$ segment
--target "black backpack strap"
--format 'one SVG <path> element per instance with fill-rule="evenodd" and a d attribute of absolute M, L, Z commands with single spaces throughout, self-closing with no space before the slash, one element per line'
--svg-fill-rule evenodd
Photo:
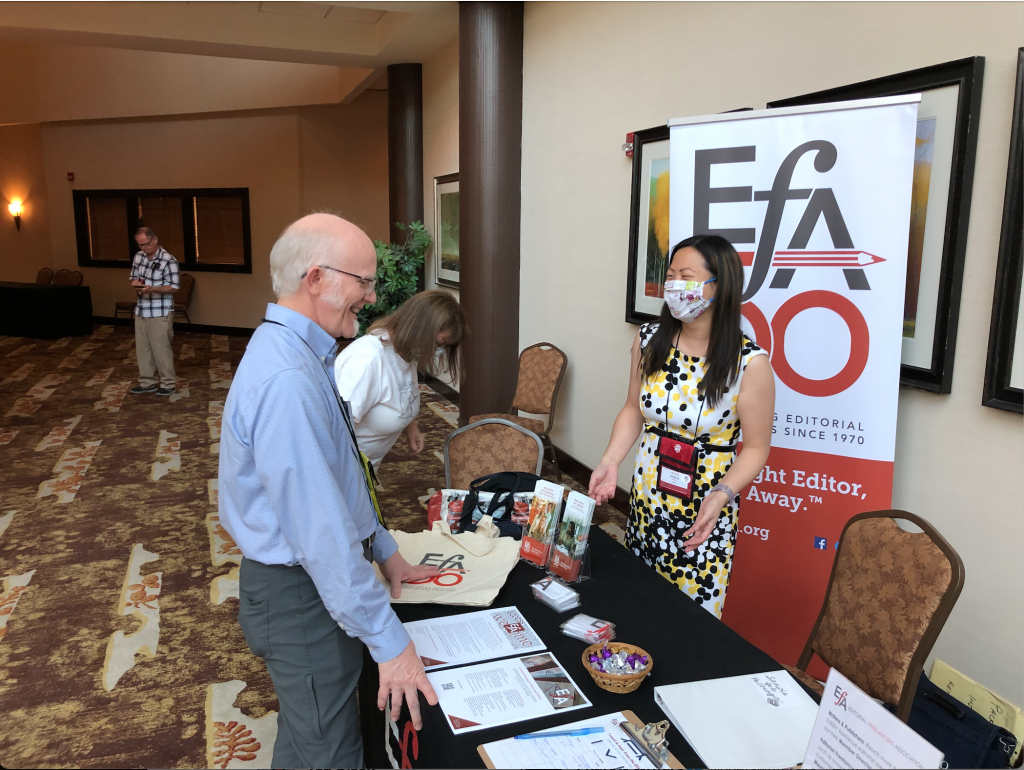
<path fill-rule="evenodd" d="M 487 515 L 491 515 L 495 522 L 510 521 L 514 508 L 515 494 L 521 491 L 526 492 L 532 490 L 540 477 L 530 473 L 504 471 L 483 476 L 473 480 L 470 484 L 459 525 L 459 532 L 465 531 L 467 526 L 472 525 L 472 515 L 478 504 L 480 492 L 492 492 L 493 496 L 488 507 Z"/>
<path fill-rule="evenodd" d="M 476 507 L 478 500 L 478 492 L 471 488 L 464 500 L 462 514 L 459 521 L 458 532 L 465 532 L 467 527 L 472 523 L 472 514 Z"/>
<path fill-rule="evenodd" d="M 486 491 L 486 487 L 490 481 L 501 474 L 490 474 L 473 480 L 469 485 L 468 493 L 464 501 L 462 516 L 460 518 L 458 532 L 464 532 L 473 523 L 472 516 L 478 504 L 480 491 Z"/>
<path fill-rule="evenodd" d="M 495 490 L 487 513 L 495 520 L 510 520 L 513 510 L 515 493 L 519 491 L 521 483 L 518 472 L 504 472 L 491 475 L 499 489 Z"/>

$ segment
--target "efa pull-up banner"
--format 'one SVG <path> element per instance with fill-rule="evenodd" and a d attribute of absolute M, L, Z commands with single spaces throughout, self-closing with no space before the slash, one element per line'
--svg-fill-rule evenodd
<path fill-rule="evenodd" d="M 841 530 L 852 514 L 891 507 L 891 496 L 918 95 L 670 120 L 670 239 L 673 244 L 696 233 L 718 233 L 732 242 L 745 266 L 744 329 L 768 352 L 777 381 L 771 456 L 761 474 L 741 494 L 738 537 L 723 618 L 734 629 L 780 661 L 795 664 L 820 609 Z"/>

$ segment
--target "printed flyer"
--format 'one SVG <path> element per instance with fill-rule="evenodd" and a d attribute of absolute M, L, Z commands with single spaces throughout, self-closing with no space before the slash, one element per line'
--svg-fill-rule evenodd
<path fill-rule="evenodd" d="M 591 704 L 552 654 L 543 653 L 427 673 L 427 677 L 438 696 L 440 705 L 454 733 L 460 734 L 587 707 Z"/>
<path fill-rule="evenodd" d="M 495 659 L 525 652 L 544 650 L 546 646 L 515 607 L 504 607 L 463 614 L 403 623 L 414 643 L 417 653 L 427 670 Z"/>

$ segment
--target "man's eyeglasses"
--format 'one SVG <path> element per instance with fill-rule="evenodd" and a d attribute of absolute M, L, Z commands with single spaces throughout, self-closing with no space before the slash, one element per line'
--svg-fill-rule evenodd
<path fill-rule="evenodd" d="M 342 270 L 326 265 L 317 265 L 322 269 L 329 270 L 347 275 L 356 279 L 362 289 L 365 293 L 369 293 L 373 291 L 376 285 L 376 279 L 365 277 Z M 304 278 L 308 274 L 307 270 L 300 278 Z"/>
<path fill-rule="evenodd" d="M 144 243 L 140 243 L 136 242 L 139 248 L 143 249 L 151 245 L 156 238 L 155 236 Z"/>

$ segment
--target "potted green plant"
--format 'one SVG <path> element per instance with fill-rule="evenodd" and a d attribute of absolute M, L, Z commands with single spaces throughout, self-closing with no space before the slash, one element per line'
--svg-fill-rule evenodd
<path fill-rule="evenodd" d="M 417 271 L 424 264 L 426 252 L 433 240 L 421 221 L 417 221 L 407 226 L 401 223 L 394 223 L 406 236 L 403 244 L 387 244 L 380 240 L 374 241 L 377 255 L 376 290 L 377 300 L 375 304 L 365 307 L 359 314 L 359 331 L 360 337 L 375 319 L 391 313 L 417 291 Z"/>

